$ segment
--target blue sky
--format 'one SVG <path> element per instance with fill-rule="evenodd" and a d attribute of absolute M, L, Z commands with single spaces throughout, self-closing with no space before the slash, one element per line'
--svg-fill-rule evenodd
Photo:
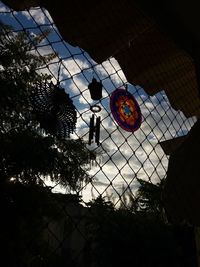
<path fill-rule="evenodd" d="M 83 51 L 80 47 L 74 47 L 67 43 L 66 39 L 64 43 L 58 31 L 49 14 L 45 9 L 35 8 L 28 11 L 19 12 L 11 11 L 0 2 L 0 19 L 7 24 L 13 25 L 16 30 L 20 30 L 27 29 L 35 35 L 48 28 L 52 29 L 51 33 L 38 49 L 41 54 L 52 52 L 52 50 L 58 53 L 58 57 L 49 66 L 49 70 L 45 68 L 42 72 L 50 72 L 54 74 L 53 82 L 56 83 L 57 78 L 60 59 L 61 59 L 60 76 L 61 85 L 71 97 L 77 109 L 78 113 L 77 129 L 72 138 L 83 137 L 87 142 L 89 127 L 88 129 L 89 120 L 92 115 L 90 109 L 90 105 L 97 104 L 102 107 L 101 112 L 96 115 L 102 117 L 100 138 L 101 144 L 98 149 L 94 143 L 87 148 L 92 149 L 104 150 L 101 160 L 97 162 L 97 166 L 91 168 L 90 173 L 94 178 L 93 183 L 86 186 L 82 193 L 85 200 L 87 201 L 91 198 L 91 194 L 96 195 L 103 193 L 104 195 L 113 193 L 117 200 L 117 195 L 121 193 L 122 185 L 129 186 L 134 193 L 138 186 L 136 177 L 151 181 L 155 183 L 165 177 L 168 163 L 168 158 L 164 153 L 158 142 L 170 139 L 174 137 L 186 134 L 193 124 L 195 120 L 194 118 L 186 119 L 182 112 L 173 110 L 171 107 L 164 90 L 153 96 L 149 96 L 139 85 L 135 86 L 128 84 L 128 89 L 134 96 L 137 100 L 141 109 L 143 120 L 140 128 L 134 133 L 127 132 L 120 128 L 114 120 L 109 107 L 109 98 L 111 94 L 116 88 L 123 87 L 128 82 L 118 63 L 114 58 L 110 58 L 98 65 L 90 56 L 87 51 Z M 91 81 L 93 77 L 102 81 L 103 87 L 103 97 L 101 101 L 92 101 L 89 94 L 88 85 Z M 55 190 L 65 192 L 58 186 Z"/>

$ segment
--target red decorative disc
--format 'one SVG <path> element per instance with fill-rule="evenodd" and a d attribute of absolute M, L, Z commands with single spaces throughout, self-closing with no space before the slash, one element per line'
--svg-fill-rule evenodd
<path fill-rule="evenodd" d="M 142 117 L 140 108 L 136 100 L 131 93 L 130 94 L 127 90 L 120 88 L 114 91 L 111 96 L 110 101 L 110 107 L 114 118 L 120 127 L 127 131 L 132 132 L 136 131 L 140 126 L 141 125 Z"/>

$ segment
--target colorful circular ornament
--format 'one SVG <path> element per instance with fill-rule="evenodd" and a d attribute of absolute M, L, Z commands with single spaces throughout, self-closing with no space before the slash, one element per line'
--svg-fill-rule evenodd
<path fill-rule="evenodd" d="M 112 94 L 110 100 L 110 106 L 113 117 L 121 128 L 129 132 L 133 132 L 137 130 L 140 127 L 142 119 L 141 111 L 139 106 L 136 100 L 131 93 L 130 93 L 126 90 L 121 88 L 117 88 Z"/>

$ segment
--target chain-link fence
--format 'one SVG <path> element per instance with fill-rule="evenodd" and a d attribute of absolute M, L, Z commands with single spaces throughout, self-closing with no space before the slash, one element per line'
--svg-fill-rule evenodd
<path fill-rule="evenodd" d="M 164 90 L 152 96 L 148 95 L 142 87 L 132 85 L 127 81 L 122 69 L 114 57 L 109 58 L 99 65 L 80 47 L 73 47 L 63 39 L 47 10 L 38 8 L 17 12 L 0 3 L 0 17 L 2 24 L 2 29 L 7 25 L 13 26 L 2 30 L 5 39 L 9 41 L 11 31 L 16 36 L 23 32 L 30 38 L 41 36 L 41 40 L 30 53 L 40 57 L 50 53 L 54 55 L 51 60 L 42 67 L 36 68 L 38 73 L 50 75 L 53 84 L 63 88 L 73 102 L 76 112 L 77 119 L 75 128 L 67 140 L 83 139 L 89 156 L 88 162 L 85 166 L 89 178 L 82 181 L 80 186 L 74 188 L 66 186 L 47 177 L 42 181 L 43 185 L 40 189 L 34 189 L 35 185 L 25 188 L 16 182 L 16 188 L 9 188 L 7 193 L 11 198 L 3 210 L 9 210 L 10 214 L 3 224 L 7 234 L 2 240 L 6 245 L 2 251 L 7 262 L 7 266 L 112 266 L 116 265 L 145 266 L 183 266 L 184 261 L 188 263 L 184 253 L 189 254 L 188 248 L 180 236 L 187 236 L 187 240 L 191 245 L 189 229 L 179 229 L 179 234 L 175 234 L 175 230 L 162 225 L 156 214 L 153 220 L 144 213 L 149 203 L 145 197 L 139 202 L 139 193 L 142 185 L 152 185 L 152 193 L 161 186 L 166 176 L 169 156 L 165 154 L 160 144 L 163 141 L 186 135 L 195 122 L 195 118 L 186 118 L 183 113 L 172 108 Z M 117 119 L 113 114 L 111 99 L 114 91 L 120 88 L 134 96 L 134 103 L 138 103 L 138 110 L 141 114 L 142 118 L 136 131 L 126 131 L 120 124 L 120 119 L 124 121 L 123 115 Z M 102 95 L 93 101 L 88 87 L 95 80 L 102 89 Z M 151 215 L 157 210 L 162 210 L 157 202 L 152 202 Z M 9 182 L 15 184 L 15 178 L 11 176 Z M 127 113 L 132 112 L 129 105 Z M 0 45 L 3 49 L 3 38 Z M 149 265 L 145 264 L 144 256 Z M 1 64 L 1 71 L 5 70 Z"/>

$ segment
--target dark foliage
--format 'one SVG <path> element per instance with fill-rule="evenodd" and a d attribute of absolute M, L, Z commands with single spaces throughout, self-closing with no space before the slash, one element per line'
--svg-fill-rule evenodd
<path fill-rule="evenodd" d="M 35 48 L 45 37 L 49 33 L 48 31 L 38 36 L 32 36 L 28 33 L 16 33 L 11 28 L 1 24 L 0 29 L 0 208 L 2 216 L 0 221 L 1 259 L 5 266 L 14 267 L 34 266 L 53 267 L 71 266 L 104 267 L 110 266 L 167 267 L 195 267 L 195 254 L 193 229 L 185 226 L 174 226 L 166 224 L 159 215 L 162 209 L 160 188 L 141 181 L 137 202 L 133 203 L 134 208 L 128 210 L 122 209 L 116 210 L 111 202 L 107 202 L 100 197 L 90 203 L 83 211 L 88 215 L 83 218 L 76 218 L 75 224 L 73 216 L 66 216 L 65 208 L 68 202 L 76 202 L 74 209 L 78 209 L 80 205 L 78 198 L 71 198 L 67 200 L 66 196 L 54 194 L 46 187 L 42 186 L 45 178 L 50 177 L 52 181 L 75 190 L 80 188 L 82 182 L 89 179 L 85 166 L 88 161 L 88 153 L 82 140 L 60 140 L 52 134 L 44 131 L 33 111 L 30 101 L 32 93 L 37 83 L 49 82 L 51 77 L 39 72 L 55 55 L 40 56 Z M 83 250 L 78 252 L 82 257 L 82 262 L 76 262 L 71 253 L 71 248 L 62 246 L 70 234 L 70 238 L 77 238 L 77 233 L 84 234 L 85 245 Z M 50 240 L 54 238 L 55 232 L 51 232 L 49 224 L 54 222 L 59 230 L 62 220 L 65 220 L 67 232 L 60 237 L 58 246 L 49 247 L 48 239 L 44 236 L 45 231 L 51 234 Z M 76 227 L 83 227 L 73 236 Z"/>
<path fill-rule="evenodd" d="M 101 267 L 114 266 L 161 267 L 181 267 L 196 266 L 195 246 L 193 228 L 186 226 L 175 226 L 166 224 L 151 213 L 145 212 L 134 213 L 123 209 L 115 210 L 110 202 L 106 202 L 100 197 L 95 201 L 90 203 L 91 219 L 88 224 L 88 234 L 89 238 L 86 247 L 85 266 L 103 266 Z"/>
<path fill-rule="evenodd" d="M 67 220 L 65 211 L 65 207 L 71 203 L 79 204 L 78 198 L 68 195 L 52 194 L 48 188 L 43 187 L 36 185 L 25 185 L 21 183 L 9 183 L 0 188 L 0 209 L 3 216 L 2 217 L 0 223 L 0 232 L 1 242 L 0 249 L 2 262 L 4 262 L 4 266 L 13 267 L 33 266 L 54 267 L 56 266 L 61 267 L 68 263 L 72 262 L 71 255 L 65 251 L 65 255 L 62 255 L 59 246 L 60 245 L 52 247 L 53 239 L 58 239 L 56 231 L 51 233 L 51 229 L 50 225 L 56 223 L 61 225 L 63 218 Z"/>
<path fill-rule="evenodd" d="M 40 35 L 32 35 L 28 32 L 16 32 L 11 27 L 0 24 L 0 208 L 1 212 L 0 231 L 2 263 L 6 266 L 12 267 L 19 266 L 21 267 L 26 266 L 62 266 L 66 260 L 57 253 L 56 248 L 49 248 L 48 241 L 44 236 L 45 231 L 48 231 L 48 223 L 55 221 L 57 222 L 65 217 L 61 206 L 67 203 L 60 200 L 60 197 L 56 197 L 44 183 L 46 178 L 51 179 L 51 181 L 71 190 L 79 190 L 83 182 L 89 179 L 86 168 L 88 163 L 88 152 L 83 141 L 79 139 L 59 139 L 54 135 L 45 131 L 33 110 L 31 101 L 33 92 L 36 88 L 37 84 L 51 83 L 51 76 L 44 74 L 48 63 L 57 55 L 49 54 L 44 56 L 39 54 L 37 47 L 45 38 L 49 34 L 49 30 Z M 67 260 L 70 262 L 70 255 Z"/>
<path fill-rule="evenodd" d="M 16 33 L 10 27 L 0 24 L 0 181 L 2 182 L 11 178 L 24 183 L 33 183 L 38 184 L 43 182 L 44 178 L 49 177 L 52 181 L 75 190 L 80 186 L 83 181 L 87 181 L 89 178 L 85 167 L 88 162 L 88 152 L 82 140 L 64 139 L 61 140 L 55 136 L 44 131 L 40 124 L 31 104 L 31 97 L 38 83 L 43 84 L 50 83 L 50 76 L 46 74 L 41 74 L 41 68 L 45 73 L 45 68 L 50 61 L 57 55 L 49 54 L 44 56 L 40 55 L 36 48 L 45 38 L 50 33 L 47 31 L 37 36 L 33 36 L 28 32 L 22 32 Z"/>

